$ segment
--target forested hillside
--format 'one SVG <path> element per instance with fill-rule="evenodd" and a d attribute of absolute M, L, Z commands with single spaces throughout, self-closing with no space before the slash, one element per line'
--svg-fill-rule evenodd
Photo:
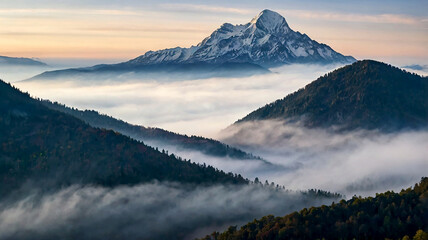
<path fill-rule="evenodd" d="M 98 184 L 106 186 L 112 186 L 122 184 L 133 184 L 155 180 L 161 180 L 204 184 L 219 183 L 248 183 L 240 176 L 219 171 L 210 166 L 201 165 L 160 152 L 133 139 L 112 131 L 95 128 L 72 116 L 48 108 L 39 101 L 34 99 L 5 83 L 0 80 L 0 176 L 1 194 L 7 193 L 24 183 L 31 182 L 45 181 L 44 186 L 56 187 L 75 183 L 88 184 Z"/>
<path fill-rule="evenodd" d="M 363 60 L 336 70 L 321 77 L 299 90 L 281 99 L 267 105 L 249 114 L 237 122 L 272 119 L 279 119 L 301 121 L 308 127 L 329 127 L 334 126 L 344 130 L 350 130 L 359 128 L 368 129 L 378 129 L 388 131 L 407 128 L 424 128 L 428 126 L 428 78 L 413 74 L 387 64 L 370 60 Z"/>
<path fill-rule="evenodd" d="M 390 191 L 371 197 L 363 198 L 355 196 L 348 201 L 342 200 L 329 206 L 313 207 L 281 217 L 267 216 L 244 225 L 239 229 L 235 226 L 229 227 L 227 231 L 220 233 L 216 232 L 202 239 L 207 240 L 254 240 L 307 239 L 408 239 L 413 235 L 417 239 L 427 239 L 428 225 L 428 177 L 424 178 L 412 188 L 402 190 L 399 194 Z"/>
<path fill-rule="evenodd" d="M 219 157 L 228 157 L 236 159 L 248 159 L 261 160 L 261 158 L 245 152 L 239 149 L 230 146 L 213 139 L 206 138 L 198 136 L 190 136 L 174 133 L 163 129 L 146 127 L 130 124 L 106 115 L 101 114 L 93 110 L 86 110 L 84 111 L 68 107 L 58 103 L 53 103 L 46 100 L 41 102 L 49 108 L 69 114 L 84 121 L 94 127 L 109 129 L 116 131 L 135 139 L 145 141 L 149 141 L 153 142 L 153 145 L 169 145 L 186 150 L 199 151 L 207 155 Z"/>

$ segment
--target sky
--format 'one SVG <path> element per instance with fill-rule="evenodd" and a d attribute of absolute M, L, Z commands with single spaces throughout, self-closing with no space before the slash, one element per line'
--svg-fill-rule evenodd
<path fill-rule="evenodd" d="M 16 0 L 12 1 L 0 0 L 0 55 L 39 58 L 51 64 L 65 62 L 86 64 L 118 62 L 136 57 L 150 50 L 155 50 L 179 46 L 186 47 L 197 44 L 223 23 L 243 24 L 248 22 L 263 9 L 271 9 L 283 15 L 292 29 L 305 33 L 313 39 L 327 44 L 340 53 L 362 59 L 368 58 L 385 61 L 394 64 L 428 64 L 428 2 L 423 0 L 397 1 L 317 1 L 313 0 L 297 1 L 227 1 L 223 0 L 211 1 L 181 1 L 163 0 L 159 1 L 115 0 L 81 0 L 67 1 L 41 0 L 37 1 L 25 0 Z"/>

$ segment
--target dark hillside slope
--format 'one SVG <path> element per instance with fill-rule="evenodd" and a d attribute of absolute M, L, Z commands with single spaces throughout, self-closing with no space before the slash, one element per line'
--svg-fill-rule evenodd
<path fill-rule="evenodd" d="M 207 167 L 186 161 L 179 160 L 174 156 L 169 156 L 130 138 L 114 132 L 91 127 L 75 117 L 47 108 L 39 101 L 34 99 L 5 83 L 0 80 L 0 177 L 1 193 L 6 193 L 27 181 L 49 181 L 54 186 L 66 185 L 75 183 L 90 184 L 98 184 L 106 186 L 112 186 L 122 184 L 133 184 L 155 180 L 159 180 L 207 184 L 214 183 L 247 183 L 242 177 L 218 171 L 212 167 Z"/>
<path fill-rule="evenodd" d="M 428 78 L 407 72 L 387 64 L 370 60 L 364 60 L 338 69 L 319 78 L 296 92 L 263 107 L 249 114 L 238 122 L 257 120 L 278 119 L 302 120 L 307 127 L 322 127 L 339 126 L 343 129 L 354 129 L 358 128 L 369 129 L 377 129 L 389 131 L 406 128 L 418 128 L 428 126 Z"/>
<path fill-rule="evenodd" d="M 164 64 L 134 65 L 124 61 L 124 63 L 112 64 L 106 64 L 96 65 L 91 67 L 66 69 L 49 71 L 44 72 L 24 81 L 51 80 L 62 80 L 66 78 L 84 79 L 86 81 L 96 79 L 100 80 L 106 78 L 115 79 L 111 77 L 117 77 L 123 74 L 125 74 L 132 78 L 157 80 L 168 81 L 174 81 L 188 79 L 200 79 L 216 77 L 245 77 L 254 75 L 270 73 L 269 70 L 256 64 L 250 63 L 227 63 L 221 64 L 199 63 L 175 64 L 168 63 Z M 123 81 L 123 77 L 118 79 Z"/>
<path fill-rule="evenodd" d="M 146 127 L 131 124 L 97 112 L 92 110 L 87 110 L 83 111 L 74 108 L 70 108 L 64 105 L 57 103 L 53 103 L 49 101 L 42 101 L 43 104 L 49 108 L 69 114 L 84 121 L 85 122 L 94 127 L 110 129 L 121 133 L 137 140 L 157 142 L 162 143 L 161 145 L 170 145 L 185 150 L 199 151 L 200 152 L 207 155 L 219 157 L 227 157 L 235 159 L 246 159 L 261 160 L 261 158 L 245 152 L 239 149 L 230 146 L 216 140 L 197 136 L 191 136 L 183 135 L 168 131 L 163 129 Z"/>

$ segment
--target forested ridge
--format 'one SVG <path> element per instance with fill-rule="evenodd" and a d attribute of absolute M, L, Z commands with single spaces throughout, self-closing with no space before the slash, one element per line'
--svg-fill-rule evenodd
<path fill-rule="evenodd" d="M 280 119 L 296 121 L 302 121 L 306 127 L 338 127 L 343 130 L 350 130 L 359 128 L 366 129 L 378 129 L 384 131 L 393 131 L 398 129 L 415 128 L 426 128 L 428 124 L 428 78 L 413 74 L 387 64 L 371 60 L 363 60 L 340 68 L 321 77 L 297 91 L 281 99 L 267 105 L 249 114 L 237 122 L 272 119 Z"/>
<path fill-rule="evenodd" d="M 233 184 L 244 184 L 249 182 L 239 175 L 220 171 L 210 166 L 198 164 L 159 151 L 142 143 L 113 131 L 95 128 L 72 116 L 48 108 L 39 101 L 5 83 L 0 80 L 0 176 L 1 194 L 5 194 L 27 182 L 45 181 L 47 186 L 54 187 L 76 183 L 87 184 L 99 184 L 105 186 L 113 186 L 121 184 L 133 184 L 157 180 L 204 184 L 226 183 Z"/>
<path fill-rule="evenodd" d="M 68 107 L 57 102 L 53 103 L 47 100 L 42 101 L 42 103 L 49 108 L 69 114 L 84 121 L 90 125 L 96 127 L 114 130 L 131 137 L 135 139 L 141 139 L 144 141 L 159 141 L 163 144 L 168 144 L 186 150 L 192 150 L 201 152 L 208 155 L 222 157 L 228 157 L 238 159 L 254 159 L 261 160 L 261 158 L 245 152 L 239 149 L 230 146 L 213 139 L 206 138 L 199 136 L 190 136 L 174 133 L 163 129 L 133 125 L 107 115 L 101 114 L 93 110 L 84 110 L 84 111 Z"/>
<path fill-rule="evenodd" d="M 378 194 L 374 197 L 363 198 L 354 196 L 351 200 L 342 200 L 329 206 L 313 207 L 289 214 L 283 217 L 267 216 L 249 223 L 238 229 L 237 226 L 232 226 L 222 233 L 214 232 L 202 240 L 269 240 L 292 239 L 410 239 L 413 235 L 415 239 L 428 239 L 428 194 L 428 177 L 424 178 L 412 188 L 404 189 L 399 193 L 389 191 Z"/>

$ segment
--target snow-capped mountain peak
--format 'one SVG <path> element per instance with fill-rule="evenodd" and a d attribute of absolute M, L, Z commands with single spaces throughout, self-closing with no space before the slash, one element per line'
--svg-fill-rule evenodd
<path fill-rule="evenodd" d="M 276 12 L 266 9 L 261 12 L 255 17 L 250 21 L 251 25 L 257 27 L 257 28 L 272 34 L 273 33 L 287 33 L 290 29 L 284 17 L 279 14 Z"/>
<path fill-rule="evenodd" d="M 235 25 L 228 23 L 222 25 L 209 36 L 197 45 L 190 48 L 175 48 L 156 51 L 150 51 L 143 55 L 128 62 L 135 65 L 141 64 L 145 65 L 150 64 L 170 64 L 197 63 L 201 62 L 218 64 L 230 62 L 244 62 L 253 63 L 268 67 L 273 65 L 277 65 L 297 62 L 302 63 L 323 63 L 338 62 L 347 63 L 356 61 L 353 57 L 348 57 L 336 52 L 328 46 L 317 42 L 309 38 L 306 34 L 302 34 L 291 29 L 283 16 L 276 12 L 266 9 L 261 12 L 248 23 L 239 25 Z"/>
<path fill-rule="evenodd" d="M 202 42 L 197 45 L 198 47 L 217 44 L 219 41 L 233 37 L 241 36 L 248 27 L 249 24 L 243 25 L 233 25 L 229 23 L 224 23 L 221 27 L 214 31 L 209 37 L 205 38 Z"/>

